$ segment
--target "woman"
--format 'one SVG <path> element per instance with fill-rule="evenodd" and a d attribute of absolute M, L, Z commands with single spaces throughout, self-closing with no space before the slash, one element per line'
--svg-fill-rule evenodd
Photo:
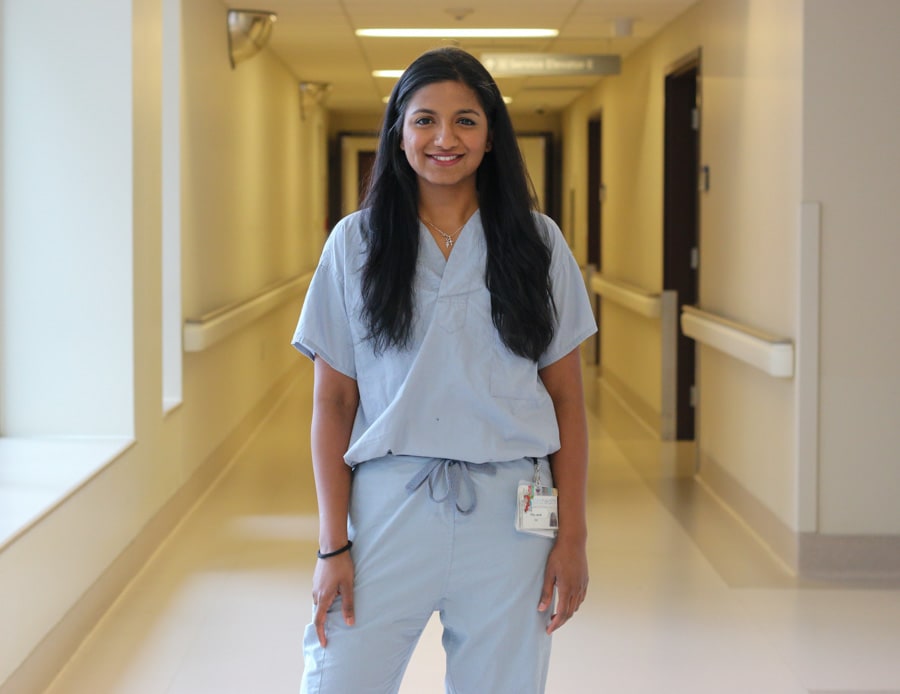
<path fill-rule="evenodd" d="M 443 48 L 424 54 L 405 71 L 388 102 L 369 191 L 362 210 L 342 220 L 330 235 L 304 305 L 293 344 L 315 362 L 312 451 L 320 520 L 320 550 L 313 580 L 314 617 L 305 634 L 304 693 L 350 694 L 396 692 L 415 643 L 434 610 L 439 612 L 444 628 L 447 691 L 461 694 L 536 693 L 544 691 L 552 633 L 570 618 L 584 599 L 587 583 L 585 500 L 587 442 L 578 345 L 596 330 L 580 272 L 555 224 L 533 211 L 532 196 L 509 116 L 496 84 L 480 63 L 461 49 Z M 555 529 L 539 514 L 553 506 Z M 552 484 L 559 494 L 533 495 Z M 516 529 L 532 523 L 536 534 Z"/>

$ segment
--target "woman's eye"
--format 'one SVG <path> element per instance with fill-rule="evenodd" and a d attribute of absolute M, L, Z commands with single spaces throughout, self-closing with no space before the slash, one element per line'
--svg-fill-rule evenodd
<path fill-rule="evenodd" d="M 431 123 L 433 119 L 426 117 L 420 117 L 415 120 L 415 124 L 418 125 L 427 125 Z"/>
<path fill-rule="evenodd" d="M 460 124 L 468 126 L 473 126 L 477 124 L 471 119 L 467 118 L 461 118 L 459 121 Z"/>

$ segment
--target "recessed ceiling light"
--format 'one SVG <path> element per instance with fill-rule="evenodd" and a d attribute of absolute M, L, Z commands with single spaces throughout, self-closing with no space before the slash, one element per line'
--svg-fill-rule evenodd
<path fill-rule="evenodd" d="M 398 70 L 390 69 L 383 69 L 379 70 L 375 70 L 371 73 L 374 77 L 385 78 L 390 78 L 397 79 L 401 77 L 404 72 L 402 69 Z"/>
<path fill-rule="evenodd" d="M 356 30 L 356 35 L 362 37 L 393 38 L 542 38 L 557 37 L 558 31 L 554 29 L 503 28 L 417 28 L 373 28 Z"/>

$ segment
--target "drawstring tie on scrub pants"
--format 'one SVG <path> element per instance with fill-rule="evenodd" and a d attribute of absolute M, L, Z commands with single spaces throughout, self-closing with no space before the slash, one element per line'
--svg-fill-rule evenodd
<path fill-rule="evenodd" d="M 437 503 L 446 502 L 455 506 L 456 510 L 465 516 L 475 511 L 477 502 L 474 484 L 470 476 L 472 471 L 478 471 L 493 476 L 496 472 L 495 466 L 490 463 L 476 463 L 447 459 L 434 459 L 415 474 L 406 486 L 407 491 L 411 494 L 427 481 L 429 497 Z M 463 489 L 470 500 L 468 506 L 464 507 L 460 505 L 460 493 Z M 447 489 L 442 497 L 435 497 L 435 488 L 440 485 Z"/>

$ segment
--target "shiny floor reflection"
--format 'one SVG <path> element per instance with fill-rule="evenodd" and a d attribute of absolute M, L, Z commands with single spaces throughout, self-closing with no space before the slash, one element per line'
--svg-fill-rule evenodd
<path fill-rule="evenodd" d="M 775 694 L 900 692 L 900 591 L 853 586 L 801 585 L 691 478 L 693 455 L 690 447 L 655 442 L 588 378 L 591 436 L 589 499 L 591 585 L 589 597 L 577 616 L 555 636 L 548 694 Z M 308 456 L 311 368 L 302 364 L 296 385 L 222 478 L 147 565 L 48 690 L 52 694 L 274 694 L 298 691 L 302 662 L 299 643 L 310 612 L 309 590 L 316 546 L 316 508 Z M 401 694 L 442 693 L 443 662 L 438 623 L 432 619 L 414 655 Z"/>

